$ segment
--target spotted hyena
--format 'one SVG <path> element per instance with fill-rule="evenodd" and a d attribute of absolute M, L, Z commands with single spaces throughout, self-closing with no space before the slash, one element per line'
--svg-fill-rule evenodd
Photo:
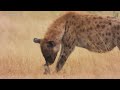
<path fill-rule="evenodd" d="M 48 66 L 54 63 L 56 57 L 61 45 L 61 52 L 56 66 L 56 70 L 57 72 L 61 70 L 65 63 L 67 59 L 73 51 L 75 48 L 75 46 L 84 48 L 88 50 L 93 52 L 104 53 L 110 51 L 115 47 L 117 46 L 120 50 L 120 20 L 116 19 L 113 17 L 105 17 L 94 15 L 85 14 L 81 14 L 76 12 L 69 12 L 55 20 L 50 26 L 48 29 L 48 30 L 43 39 L 34 38 L 34 42 L 36 43 L 40 43 L 42 53 L 46 61 L 45 68 L 46 66 L 45 73 L 49 72 L 49 68 Z"/>

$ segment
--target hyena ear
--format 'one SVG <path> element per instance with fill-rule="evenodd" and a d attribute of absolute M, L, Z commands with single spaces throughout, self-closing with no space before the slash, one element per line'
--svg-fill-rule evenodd
<path fill-rule="evenodd" d="M 51 47 L 57 46 L 55 45 L 57 44 L 53 41 L 48 41 L 48 45 L 46 46 Z"/>
<path fill-rule="evenodd" d="M 40 45 L 41 39 L 35 38 L 34 38 L 33 41 L 35 43 L 39 43 Z"/>

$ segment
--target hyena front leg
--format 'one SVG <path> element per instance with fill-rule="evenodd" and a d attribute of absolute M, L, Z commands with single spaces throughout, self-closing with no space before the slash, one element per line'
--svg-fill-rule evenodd
<path fill-rule="evenodd" d="M 65 63 L 67 59 L 71 53 L 74 49 L 75 46 L 73 46 L 62 44 L 60 56 L 57 63 L 56 67 L 56 71 L 59 72 L 61 70 Z"/>

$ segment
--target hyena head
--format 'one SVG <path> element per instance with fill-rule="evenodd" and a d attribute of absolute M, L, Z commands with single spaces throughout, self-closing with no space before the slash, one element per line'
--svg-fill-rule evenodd
<path fill-rule="evenodd" d="M 40 39 L 34 38 L 34 40 L 32 40 L 36 43 L 39 43 L 41 48 L 42 53 L 45 59 L 47 65 L 49 65 L 53 64 L 55 60 L 60 47 L 60 45 L 59 45 L 53 41 L 49 41 L 45 39 Z"/>

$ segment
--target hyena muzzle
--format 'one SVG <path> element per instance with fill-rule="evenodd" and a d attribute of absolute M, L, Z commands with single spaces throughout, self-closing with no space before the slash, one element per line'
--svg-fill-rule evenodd
<path fill-rule="evenodd" d="M 58 52 L 57 47 L 56 48 L 54 48 L 57 45 L 54 43 L 54 41 L 47 41 L 42 39 L 34 38 L 34 40 L 33 41 L 34 43 L 37 43 L 40 44 L 41 50 L 44 57 L 45 58 L 46 64 L 44 65 L 44 68 L 45 68 L 45 72 L 44 72 L 45 74 L 50 73 L 49 65 L 53 64 L 57 55 Z M 54 48 L 54 49 L 53 48 Z"/>

